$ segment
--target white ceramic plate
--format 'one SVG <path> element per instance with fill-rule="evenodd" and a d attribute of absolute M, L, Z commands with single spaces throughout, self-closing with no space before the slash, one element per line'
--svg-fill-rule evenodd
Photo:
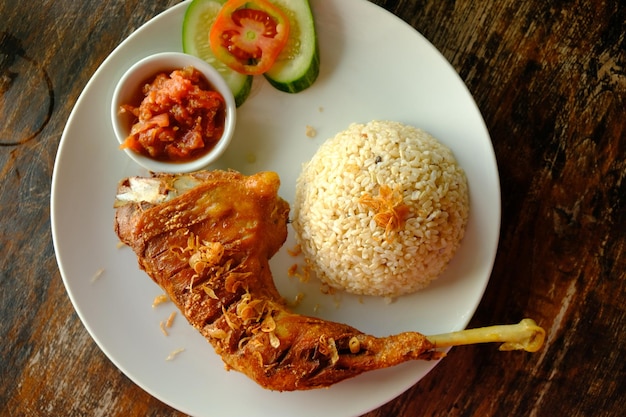
<path fill-rule="evenodd" d="M 377 6 L 363 0 L 312 0 L 319 38 L 322 64 L 320 77 L 311 88 L 295 96 L 276 91 L 261 78 L 255 80 L 252 97 L 239 109 L 236 135 L 230 148 L 215 168 L 234 168 L 247 174 L 261 170 L 276 170 L 282 178 L 281 195 L 291 202 L 301 163 L 309 159 L 323 140 L 353 123 L 385 118 L 421 126 L 452 148 L 468 176 L 471 198 L 471 212 L 466 236 L 458 253 L 446 273 L 427 289 L 389 304 L 380 299 L 342 295 L 321 295 L 318 283 L 303 284 L 287 275 L 287 268 L 295 262 L 284 250 L 294 246 L 293 236 L 271 263 L 278 288 L 288 299 L 303 291 L 306 295 L 297 311 L 350 324 L 378 336 L 411 330 L 432 334 L 465 328 L 481 298 L 491 272 L 498 241 L 500 214 L 500 195 L 497 168 L 490 139 L 479 111 L 459 76 L 429 42 L 407 24 Z M 119 149 L 107 114 L 116 80 L 136 61 L 158 51 L 181 51 L 181 25 L 187 3 L 171 8 L 144 25 L 119 46 L 98 69 L 79 98 L 63 133 L 53 174 L 51 209 L 53 239 L 61 274 L 76 311 L 95 341 L 120 370 L 149 393 L 183 412 L 197 416 L 358 416 L 387 402 L 418 382 L 437 362 L 416 362 L 366 374 L 322 390 L 282 393 L 266 391 L 237 372 L 227 372 L 209 344 L 179 316 L 166 337 L 158 326 L 173 310 L 172 305 L 150 306 L 161 290 L 138 268 L 136 259 L 128 248 L 118 248 L 113 228 L 113 201 L 118 181 L 128 175 L 145 174 Z M 164 360 L 173 350 L 186 349 L 170 361 Z M 306 137 L 307 125 L 318 131 L 315 138 Z"/>

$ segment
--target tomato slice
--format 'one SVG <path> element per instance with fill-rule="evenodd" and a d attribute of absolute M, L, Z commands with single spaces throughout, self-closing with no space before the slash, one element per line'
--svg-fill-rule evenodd
<path fill-rule="evenodd" d="M 232 69 L 243 74 L 254 75 L 262 74 L 270 69 L 287 42 L 289 37 L 289 21 L 287 17 L 282 11 L 267 0 L 228 0 L 218 14 L 209 34 L 210 47 L 217 58 Z"/>

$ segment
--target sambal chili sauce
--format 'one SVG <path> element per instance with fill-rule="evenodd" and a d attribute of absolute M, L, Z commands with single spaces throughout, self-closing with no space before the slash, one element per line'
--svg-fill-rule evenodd
<path fill-rule="evenodd" d="M 122 105 L 120 112 L 130 112 L 135 118 L 130 134 L 121 146 L 122 150 L 127 148 L 146 156 L 163 161 L 184 162 L 195 159 L 209 152 L 221 138 L 225 123 L 225 102 L 223 96 L 212 88 L 201 73 L 193 67 L 189 66 L 179 70 L 173 70 L 171 74 L 159 73 L 151 83 L 144 84 L 141 103 L 137 108 L 131 104 Z"/>

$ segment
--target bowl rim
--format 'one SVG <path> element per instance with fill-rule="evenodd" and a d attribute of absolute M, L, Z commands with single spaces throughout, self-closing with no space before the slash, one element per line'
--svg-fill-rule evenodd
<path fill-rule="evenodd" d="M 131 96 L 136 95 L 137 87 L 151 77 L 160 72 L 172 71 L 190 65 L 200 71 L 212 86 L 217 91 L 225 98 L 225 113 L 224 130 L 222 136 L 213 148 L 209 152 L 194 160 L 183 162 L 175 162 L 159 161 L 143 155 L 128 149 L 122 149 L 135 163 L 152 172 L 183 173 L 201 170 L 217 160 L 224 152 L 230 144 L 236 125 L 236 106 L 233 94 L 223 77 L 212 65 L 198 57 L 181 52 L 160 52 L 145 57 L 136 62 L 127 69 L 118 81 L 114 89 L 111 104 L 111 121 L 117 141 L 121 145 L 126 138 L 128 133 L 119 115 L 119 109 L 121 105 L 130 101 Z"/>

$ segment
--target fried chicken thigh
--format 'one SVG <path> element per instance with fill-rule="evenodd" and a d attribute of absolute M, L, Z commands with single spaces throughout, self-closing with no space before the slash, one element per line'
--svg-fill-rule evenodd
<path fill-rule="evenodd" d="M 203 171 L 198 173 L 177 175 L 157 174 L 149 178 L 127 178 L 120 183 L 116 200 L 115 230 L 121 240 L 136 252 L 140 267 L 165 291 L 191 324 L 211 343 L 228 368 L 243 372 L 264 388 L 280 391 L 302 390 L 325 387 L 367 371 L 392 366 L 408 360 L 437 358 L 441 356 L 425 336 L 412 332 L 381 338 L 368 335 L 347 325 L 292 313 L 275 287 L 268 262 L 286 240 L 289 205 L 277 195 L 280 181 L 273 171 L 247 176 L 231 171 Z"/>

